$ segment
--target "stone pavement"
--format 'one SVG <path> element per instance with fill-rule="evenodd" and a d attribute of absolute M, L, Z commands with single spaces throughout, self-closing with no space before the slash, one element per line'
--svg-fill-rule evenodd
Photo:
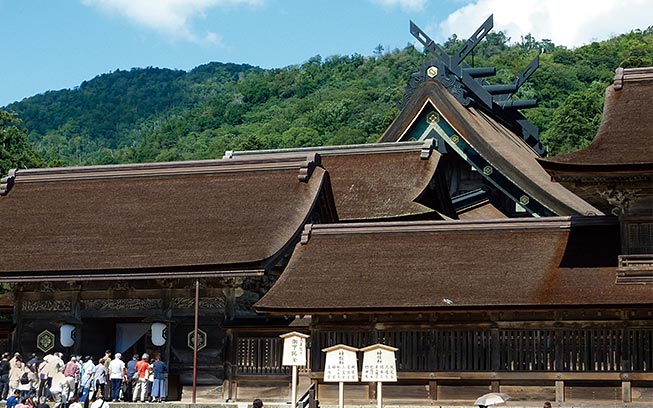
<path fill-rule="evenodd" d="M 154 408 L 158 406 L 162 408 L 251 408 L 251 402 L 202 402 L 199 401 L 195 404 L 176 401 L 172 402 L 154 403 L 111 403 L 111 408 Z M 553 408 L 653 408 L 653 401 L 645 402 L 634 402 L 626 404 L 620 401 L 588 401 L 584 402 L 578 402 L 552 403 Z M 479 408 L 472 405 L 473 401 L 434 401 L 430 404 L 425 404 L 423 400 L 415 403 L 405 402 L 399 405 L 390 403 L 384 404 L 384 408 Z M 509 401 L 508 403 L 496 406 L 499 408 L 503 407 L 510 408 L 541 408 L 544 402 L 530 401 Z M 376 401 L 372 401 L 367 404 L 356 403 L 352 404 L 345 403 L 345 408 L 376 408 Z M 289 408 L 291 404 L 277 403 L 266 403 L 264 400 L 264 408 Z M 320 408 L 338 408 L 337 402 L 329 401 L 328 404 L 320 403 Z"/>

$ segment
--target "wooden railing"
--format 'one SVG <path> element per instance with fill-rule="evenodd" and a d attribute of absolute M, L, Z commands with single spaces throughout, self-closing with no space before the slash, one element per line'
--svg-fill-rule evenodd
<path fill-rule="evenodd" d="M 589 329 L 563 329 L 551 328 L 522 330 L 514 329 L 441 330 L 399 331 L 318 332 L 313 340 L 312 349 L 319 350 L 340 343 L 359 348 L 379 342 L 399 348 L 397 355 L 397 372 L 450 372 L 463 371 L 467 372 L 482 371 L 530 372 L 534 371 L 555 372 L 653 372 L 653 328 Z M 312 353 L 311 367 L 313 371 L 323 371 L 324 358 L 323 353 Z"/>
<path fill-rule="evenodd" d="M 237 337 L 236 373 L 238 375 L 290 375 L 290 367 L 282 366 L 283 340 L 278 337 Z"/>

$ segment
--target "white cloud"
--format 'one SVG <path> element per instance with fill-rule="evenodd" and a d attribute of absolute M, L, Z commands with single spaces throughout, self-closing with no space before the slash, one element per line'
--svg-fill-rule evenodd
<path fill-rule="evenodd" d="M 426 0 L 370 0 L 374 3 L 388 8 L 393 7 L 399 7 L 406 11 L 423 11 L 426 1 Z"/>
<path fill-rule="evenodd" d="M 432 31 L 438 40 L 442 41 L 455 33 L 461 38 L 467 39 L 490 14 L 494 14 L 494 31 L 504 30 L 513 41 L 518 42 L 522 36 L 530 33 L 538 40 L 549 39 L 557 45 L 576 47 L 597 40 L 604 40 L 614 35 L 624 33 L 634 29 L 645 29 L 653 23 L 650 17 L 653 13 L 653 3 L 649 0 L 480 0 L 475 0 L 451 14 Z"/>
<path fill-rule="evenodd" d="M 204 17 L 208 9 L 221 6 L 252 5 L 260 5 L 265 0 L 81 0 L 82 4 L 96 7 L 106 12 L 118 14 L 129 19 L 135 23 L 144 27 L 161 32 L 173 37 L 196 43 L 205 43 L 220 44 L 220 37 L 215 32 L 208 32 L 200 35 L 193 29 L 191 20 L 195 17 Z"/>

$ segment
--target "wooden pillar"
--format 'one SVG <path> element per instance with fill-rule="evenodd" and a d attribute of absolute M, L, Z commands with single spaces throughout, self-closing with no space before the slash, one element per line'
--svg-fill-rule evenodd
<path fill-rule="evenodd" d="M 622 371 L 631 371 L 631 341 L 630 337 L 631 335 L 629 326 L 627 318 L 627 312 L 623 312 L 623 322 L 624 326 L 623 330 L 622 355 Z"/>
<path fill-rule="evenodd" d="M 565 402 L 565 390 L 564 381 L 555 381 L 555 396 L 556 402 L 560 403 Z"/>
<path fill-rule="evenodd" d="M 632 395 L 631 382 L 629 381 L 622 381 L 622 394 L 623 402 L 626 403 L 630 403 L 632 400 Z"/>
<path fill-rule="evenodd" d="M 165 385 L 166 395 L 170 395 L 170 381 L 171 353 L 171 345 L 173 337 L 172 328 L 173 307 L 172 302 L 172 282 L 166 280 L 166 286 L 163 290 L 162 305 L 164 314 L 166 321 L 165 320 L 167 334 L 164 346 L 164 361 L 169 372 L 165 375 L 166 380 Z M 178 395 L 180 401 L 182 397 L 181 392 L 177 392 L 179 389 L 180 380 L 177 376 L 176 381 L 177 389 L 174 393 Z"/>
<path fill-rule="evenodd" d="M 434 401 L 438 399 L 437 390 L 437 381 L 435 380 L 431 380 L 428 382 L 429 388 L 429 398 Z"/>
<path fill-rule="evenodd" d="M 77 323 L 75 323 L 75 342 L 73 346 L 73 353 L 77 355 L 81 355 L 81 346 L 83 342 L 82 331 L 81 306 L 80 298 L 81 292 L 81 283 L 75 287 L 70 288 L 74 291 L 71 300 L 71 314 L 73 318 Z"/>
<path fill-rule="evenodd" d="M 18 284 L 14 284 L 12 289 L 13 293 L 14 309 L 13 318 L 13 322 L 15 326 L 12 334 L 11 345 L 11 350 L 15 351 L 22 350 L 20 349 L 22 333 L 22 320 L 23 298 L 22 285 Z"/>
<path fill-rule="evenodd" d="M 555 370 L 560 371 L 564 370 L 563 355 L 563 346 L 561 330 L 557 330 L 555 338 Z"/>
<path fill-rule="evenodd" d="M 314 394 L 315 399 L 319 399 L 319 384 L 317 379 L 311 379 L 311 383 L 313 386 L 313 390 L 314 388 L 315 396 Z"/>
<path fill-rule="evenodd" d="M 223 346 L 224 348 L 225 361 L 223 361 L 224 372 L 226 388 L 224 386 L 222 390 L 226 389 L 226 395 L 223 394 L 223 398 L 228 402 L 234 400 L 233 386 L 234 378 L 234 367 L 236 366 L 237 358 L 237 354 L 236 345 L 237 339 L 232 329 L 227 329 L 225 332 L 225 337 Z"/>
<path fill-rule="evenodd" d="M 372 382 L 370 382 L 366 385 L 368 385 L 368 398 L 371 400 L 376 400 L 377 398 L 376 387 L 376 383 Z"/>
<path fill-rule="evenodd" d="M 491 371 L 500 371 L 500 351 L 499 330 L 496 326 L 491 329 Z"/>
<path fill-rule="evenodd" d="M 225 320 L 232 320 L 235 316 L 235 302 L 236 304 L 235 287 L 227 287 L 222 289 L 223 294 L 225 299 L 225 307 L 224 316 Z"/>
<path fill-rule="evenodd" d="M 491 382 L 491 392 L 500 392 L 500 382 L 496 380 L 492 381 Z"/>

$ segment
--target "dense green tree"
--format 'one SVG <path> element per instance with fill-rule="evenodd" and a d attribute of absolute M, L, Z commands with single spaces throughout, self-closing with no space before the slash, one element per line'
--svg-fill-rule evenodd
<path fill-rule="evenodd" d="M 589 88 L 575 92 L 569 95 L 554 113 L 549 126 L 542 136 L 542 141 L 547 148 L 559 154 L 567 153 L 587 146 L 592 141 L 599 127 L 602 115 L 603 99 L 606 84 L 596 83 Z"/>
<path fill-rule="evenodd" d="M 6 111 L 0 109 L 0 175 L 4 176 L 11 168 L 21 168 L 36 167 L 41 165 L 42 161 L 39 155 L 33 149 L 27 138 L 27 131 L 23 129 L 22 130 L 17 127 L 21 122 L 17 117 Z"/>
<path fill-rule="evenodd" d="M 199 66 L 189 72 L 148 67 L 104 74 L 83 83 L 75 89 L 47 92 L 10 105 L 8 109 L 18 113 L 25 124 L 11 123 L 16 129 L 29 129 L 28 137 L 48 165 L 68 165 L 218 158 L 228 149 L 266 149 L 312 145 L 374 142 L 398 114 L 398 107 L 411 74 L 432 57 L 409 44 L 402 50 L 377 47 L 370 56 L 354 55 L 315 56 L 302 64 L 267 70 L 247 65 L 212 63 Z M 522 112 L 538 127 L 551 154 L 568 152 L 586 145 L 595 134 L 601 111 L 602 91 L 610 81 L 616 67 L 653 66 L 653 29 L 637 30 L 572 50 L 528 35 L 513 42 L 502 32 L 490 32 L 466 60 L 474 66 L 495 66 L 498 74 L 487 80 L 493 83 L 509 83 L 538 54 L 541 67 L 518 92 L 517 98 L 539 99 L 539 107 Z M 465 42 L 453 34 L 441 47 L 450 53 L 457 52 Z"/>

